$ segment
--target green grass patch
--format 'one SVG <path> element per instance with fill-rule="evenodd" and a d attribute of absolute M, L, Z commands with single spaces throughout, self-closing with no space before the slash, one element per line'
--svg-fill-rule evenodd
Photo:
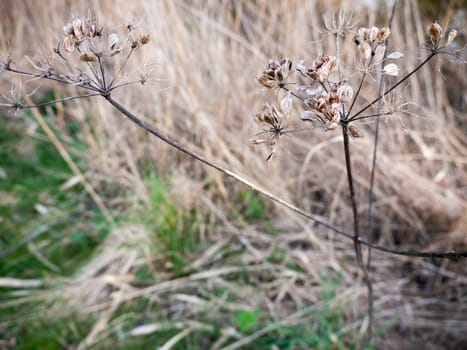
<path fill-rule="evenodd" d="M 93 250 L 108 232 L 109 227 L 83 190 L 80 184 L 71 189 L 64 190 L 60 188 L 73 174 L 66 163 L 48 139 L 39 132 L 33 136 L 27 135 L 26 130 L 34 126 L 35 122 L 29 113 L 23 117 L 12 119 L 0 117 L 0 168 L 2 176 L 0 180 L 0 258 L 0 275 L 21 278 L 41 278 L 54 273 L 61 275 L 71 275 L 82 261 L 87 259 Z M 68 137 L 71 155 L 75 162 L 83 166 L 84 161 L 80 158 L 82 153 L 73 151 L 84 147 L 80 140 Z M 42 263 L 37 256 L 44 256 Z M 38 253 L 32 255 L 32 249 Z"/>
<path fill-rule="evenodd" d="M 187 258 L 196 251 L 199 246 L 198 223 L 196 213 L 188 212 L 179 207 L 174 200 L 173 194 L 173 190 L 169 182 L 165 182 L 161 180 L 153 173 L 149 173 L 146 178 L 145 182 L 149 196 L 149 203 L 142 208 L 136 217 L 137 222 L 144 223 L 151 233 L 153 238 L 153 247 L 155 254 L 165 256 L 172 265 L 175 274 L 179 275 L 183 273 L 186 266 Z"/>
<path fill-rule="evenodd" d="M 278 232 L 271 221 L 268 215 L 266 207 L 263 199 L 259 194 L 254 191 L 247 189 L 239 193 L 236 199 L 236 207 L 237 212 L 235 216 L 239 220 L 254 224 L 259 224 L 262 230 L 272 235 L 276 235 Z"/>
<path fill-rule="evenodd" d="M 74 175 L 48 138 L 43 134 L 30 113 L 26 113 L 23 117 L 11 118 L 0 117 L 0 276 L 24 279 L 47 279 L 57 277 L 70 276 L 79 268 L 89 260 L 97 246 L 108 234 L 110 227 L 80 184 L 65 190 L 60 187 Z M 32 301 L 19 306 L 3 307 L 0 313 L 0 322 L 10 322 L 0 330 L 0 339 L 15 339 L 17 349 L 63 349 L 68 344 L 76 344 L 88 332 L 92 322 L 88 320 L 78 320 L 74 318 L 47 317 L 40 303 Z M 86 165 L 85 146 L 79 139 L 79 131 L 74 124 L 72 132 L 64 135 L 56 132 L 69 152 L 73 160 L 84 170 Z M 4 287 L 0 292 L 0 300 L 7 302 L 16 300 L 9 294 L 14 290 Z M 53 117 L 44 117 L 53 129 L 54 122 Z M 26 131 L 34 128 L 38 130 L 31 134 Z M 31 296 L 36 293 L 33 289 Z"/>

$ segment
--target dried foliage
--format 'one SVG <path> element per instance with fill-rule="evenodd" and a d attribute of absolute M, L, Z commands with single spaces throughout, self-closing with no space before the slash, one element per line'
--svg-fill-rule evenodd
<path fill-rule="evenodd" d="M 378 28 L 372 15 L 367 27 L 356 27 L 354 19 L 342 13 L 324 18 L 324 32 L 306 29 L 311 17 L 317 15 L 313 4 L 304 5 L 299 1 L 285 5 L 235 2 L 175 2 L 140 5 L 151 30 L 142 30 L 131 21 L 114 26 L 93 16 L 65 18 L 54 35 L 59 41 L 49 54 L 30 58 L 31 70 L 22 69 L 28 62 L 16 61 L 15 44 L 4 50 L 1 63 L 1 80 L 9 73 L 26 78 L 28 86 L 48 81 L 66 86 L 71 96 L 33 105 L 26 93 L 6 92 L 1 105 L 18 114 L 21 110 L 100 96 L 91 106 L 81 105 L 78 114 L 93 110 L 98 115 L 91 122 L 97 136 L 88 130 L 86 136 L 93 148 L 91 179 L 96 189 L 112 182 L 133 190 L 137 201 L 147 199 L 137 162 L 152 160 L 160 171 L 169 171 L 203 184 L 208 176 L 212 186 L 195 186 L 197 201 L 183 201 L 194 193 L 178 193 L 180 203 L 195 203 L 191 209 L 207 213 L 205 222 L 223 223 L 221 228 L 211 224 L 203 253 L 193 255 L 181 278 L 165 267 L 162 257 L 146 250 L 148 233 L 138 226 L 121 227 L 105 243 L 101 256 L 93 259 L 80 275 L 38 295 L 52 304 L 64 295 L 71 309 L 98 315 L 99 319 L 79 348 L 93 346 L 119 327 L 120 320 L 112 318 L 118 307 L 143 297 L 152 298 L 164 308 L 165 302 L 182 309 L 169 327 L 182 330 L 164 346 L 168 349 L 193 332 L 212 331 L 212 325 L 197 322 L 197 317 L 206 309 L 264 307 L 277 322 L 247 337 L 225 324 L 213 348 L 236 349 L 279 327 L 304 323 L 310 316 L 305 306 L 324 307 L 316 291 L 320 271 L 337 270 L 344 276 L 335 303 L 346 308 L 347 331 L 361 336 L 375 321 L 377 328 L 395 316 L 407 319 L 400 327 L 413 330 L 427 329 L 462 338 L 466 318 L 454 319 L 451 313 L 465 305 L 465 220 L 466 198 L 462 191 L 465 161 L 462 129 L 456 128 L 456 112 L 442 93 L 445 82 L 427 69 L 437 55 L 459 63 L 464 55 L 455 30 L 445 31 L 438 22 L 412 32 L 426 32 L 423 44 L 428 56 L 413 40 L 410 21 L 396 19 L 389 30 L 386 17 Z M 229 211 L 234 205 L 231 194 L 242 188 L 217 175 L 224 173 L 294 211 L 289 213 L 267 203 L 266 209 L 281 233 L 276 237 L 264 234 L 260 227 L 232 221 Z M 213 174 L 168 152 L 166 148 L 148 142 L 138 132 L 114 121 L 108 106 L 112 106 L 143 129 L 182 152 L 218 171 Z M 250 143 L 265 144 L 270 148 L 266 163 L 261 149 L 249 148 L 245 141 L 252 132 L 244 119 L 265 96 L 253 91 L 250 82 L 265 61 L 267 66 L 255 79 L 276 100 L 262 104 L 252 118 L 260 128 Z M 157 75 L 168 79 L 169 93 L 155 92 L 145 86 L 152 68 L 134 55 L 148 43 L 161 68 Z M 419 317 L 430 297 L 418 281 L 422 275 L 439 290 L 439 307 L 446 311 L 443 325 L 415 322 L 439 314 L 436 307 Z M 144 287 L 135 281 L 136 270 L 144 265 L 160 276 L 160 281 Z M 410 256 L 428 257 L 433 260 L 409 260 L 375 253 L 372 261 L 362 247 L 366 245 L 380 251 Z M 152 323 L 132 330 L 124 336 L 148 335 L 167 326 Z M 421 113 L 424 105 L 433 114 L 436 127 L 428 131 L 423 119 L 411 118 Z M 216 288 L 223 288 L 242 302 L 240 306 L 217 297 Z M 233 282 L 230 276 L 247 271 L 251 283 Z M 99 14 L 112 14 L 113 3 L 101 2 Z M 237 248 L 244 252 L 237 261 L 222 260 Z M 150 124 L 135 115 L 139 112 L 155 116 L 157 120 Z M 278 262 L 270 260 L 277 246 L 286 253 Z M 377 145 L 381 151 L 376 165 L 368 151 Z M 283 57 L 287 54 L 300 60 L 295 66 L 290 58 L 268 61 L 265 57 Z M 378 135 L 379 120 L 385 121 L 384 130 L 372 143 L 370 135 Z M 278 151 L 279 142 L 295 156 L 290 158 Z M 446 263 L 435 261 L 436 257 L 461 258 Z M 363 278 L 369 291 L 368 298 L 358 282 Z M 386 49 L 396 32 L 395 51 Z M 416 10 L 415 2 L 408 2 L 406 13 Z M 362 303 L 369 299 L 369 321 Z M 443 288 L 457 295 L 448 301 Z M 358 258 L 356 264 L 348 257 L 352 249 Z M 242 173 L 261 181 L 262 187 L 245 177 Z M 409 315 L 403 305 L 410 305 L 416 310 Z M 370 207 L 368 218 L 364 218 L 362 208 Z M 397 342 L 389 336 L 376 342 Z M 343 186 L 345 166 L 349 187 Z M 414 302 L 411 297 L 414 289 L 420 294 Z M 19 304 L 29 301 L 27 297 L 13 301 Z M 345 151 L 333 145 L 342 142 Z M 310 227 L 310 221 L 322 226 Z"/>

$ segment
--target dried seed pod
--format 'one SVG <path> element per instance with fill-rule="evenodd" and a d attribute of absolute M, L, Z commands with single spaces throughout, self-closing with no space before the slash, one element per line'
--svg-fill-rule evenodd
<path fill-rule="evenodd" d="M 269 140 L 265 139 L 249 139 L 250 142 L 255 145 L 257 144 L 261 144 L 266 142 Z"/>
<path fill-rule="evenodd" d="M 87 23 L 85 32 L 85 36 L 89 37 L 90 38 L 94 38 L 96 35 L 96 28 L 95 24 L 89 23 Z"/>
<path fill-rule="evenodd" d="M 288 115 L 290 114 L 292 109 L 293 101 L 290 90 L 285 97 L 280 101 L 280 107 L 283 114 Z"/>
<path fill-rule="evenodd" d="M 366 59 L 370 58 L 372 50 L 371 51 L 371 46 L 366 42 L 364 42 L 360 44 L 359 47 L 360 54 L 362 58 Z"/>
<path fill-rule="evenodd" d="M 275 87 L 276 85 L 275 81 L 271 79 L 270 78 L 268 75 L 264 74 L 261 74 L 256 77 L 256 81 L 261 85 L 269 89 L 271 89 Z"/>
<path fill-rule="evenodd" d="M 369 29 L 364 27 L 360 27 L 362 28 L 359 28 L 354 39 L 354 42 L 356 37 L 357 39 L 360 43 L 364 41 L 368 41 L 369 37 Z"/>
<path fill-rule="evenodd" d="M 114 33 L 110 33 L 108 37 L 108 45 L 109 49 L 113 50 L 116 49 L 119 42 L 120 41 L 118 35 Z"/>
<path fill-rule="evenodd" d="M 349 125 L 348 130 L 349 135 L 353 138 L 358 138 L 363 137 L 363 132 L 357 127 L 353 125 Z"/>
<path fill-rule="evenodd" d="M 69 36 L 65 37 L 63 44 L 65 49 L 67 52 L 71 52 L 74 50 L 76 39 L 73 35 L 67 35 Z"/>
<path fill-rule="evenodd" d="M 431 39 L 438 40 L 442 35 L 442 28 L 436 21 L 427 26 L 426 33 Z"/>
<path fill-rule="evenodd" d="M 380 31 L 378 27 L 377 27 L 374 26 L 369 29 L 368 36 L 370 41 L 373 42 L 377 39 L 377 36 L 379 32 Z"/>
<path fill-rule="evenodd" d="M 340 99 L 337 93 L 330 93 L 328 97 L 326 102 L 330 105 L 337 104 L 340 102 Z"/>
<path fill-rule="evenodd" d="M 77 18 L 73 20 L 73 33 L 75 37 L 79 40 L 81 40 L 83 37 L 83 32 L 82 27 L 83 29 L 83 22 L 78 18 Z"/>
<path fill-rule="evenodd" d="M 374 59 L 375 62 L 379 62 L 384 58 L 384 54 L 386 49 L 385 45 L 380 44 L 380 45 L 377 46 L 375 50 Z"/>
<path fill-rule="evenodd" d="M 283 72 L 281 67 L 279 67 L 275 70 L 274 75 L 275 79 L 280 82 L 281 82 L 285 79 L 284 78 Z"/>
<path fill-rule="evenodd" d="M 142 34 L 144 35 L 140 35 L 138 39 L 141 44 L 142 45 L 143 45 L 147 44 L 150 40 L 150 35 L 148 34 Z"/>
<path fill-rule="evenodd" d="M 80 60 L 84 62 L 95 62 L 97 61 L 97 57 L 92 53 L 84 53 L 80 56 Z"/>
<path fill-rule="evenodd" d="M 65 36 L 72 35 L 73 33 L 73 24 L 72 22 L 68 22 L 63 28 L 63 29 Z"/>
<path fill-rule="evenodd" d="M 307 68 L 305 64 L 305 60 L 299 60 L 295 68 L 296 70 L 304 76 L 306 75 L 306 72 Z"/>
<path fill-rule="evenodd" d="M 347 84 L 342 84 L 337 90 L 337 94 L 341 103 L 346 103 L 351 101 L 354 93 L 352 88 L 351 86 Z"/>
<path fill-rule="evenodd" d="M 332 123 L 325 128 L 325 131 L 329 131 L 334 130 L 338 127 L 338 124 L 334 122 L 335 123 Z"/>
<path fill-rule="evenodd" d="M 330 119 L 330 121 L 334 124 L 336 124 L 340 122 L 340 113 L 337 111 L 335 110 L 331 112 L 333 113 Z"/>
<path fill-rule="evenodd" d="M 121 47 L 116 47 L 118 48 L 113 49 L 111 53 L 111 56 L 114 56 L 119 54 L 124 51 L 123 50 Z"/>
<path fill-rule="evenodd" d="M 446 44 L 446 46 L 450 45 L 452 42 L 456 37 L 458 32 L 456 31 L 458 30 L 452 29 L 449 33 L 448 38 Z"/>
<path fill-rule="evenodd" d="M 380 29 L 377 35 L 377 41 L 380 43 L 382 43 L 390 36 L 391 32 L 389 27 L 384 27 Z"/>
<path fill-rule="evenodd" d="M 400 52 L 393 52 L 386 57 L 389 59 L 399 59 L 403 58 L 404 55 Z"/>
<path fill-rule="evenodd" d="M 392 63 L 387 65 L 383 68 L 383 72 L 388 75 L 395 76 L 397 76 L 399 73 L 399 68 L 396 64 Z"/>

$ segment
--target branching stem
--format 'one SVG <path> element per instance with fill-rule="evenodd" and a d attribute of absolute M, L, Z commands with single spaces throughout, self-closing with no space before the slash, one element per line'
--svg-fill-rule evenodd
<path fill-rule="evenodd" d="M 439 52 L 435 51 L 432 51 L 430 55 L 415 68 L 409 73 L 391 87 L 372 101 L 346 121 L 348 123 L 354 120 L 361 114 L 368 109 L 373 106 L 380 100 L 395 89 L 400 85 L 406 81 L 413 75 L 429 61 Z"/>

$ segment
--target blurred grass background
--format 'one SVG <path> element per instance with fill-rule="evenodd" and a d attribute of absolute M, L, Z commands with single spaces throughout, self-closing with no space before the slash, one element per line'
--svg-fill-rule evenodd
<path fill-rule="evenodd" d="M 167 147 L 127 122 L 100 99 L 76 101 L 38 110 L 61 144 L 110 211 L 115 222 L 110 222 L 79 182 L 83 179 L 73 172 L 30 111 L 0 118 L 0 348 L 39 349 L 85 348 L 102 349 L 351 349 L 362 339 L 365 329 L 366 291 L 354 259 L 353 244 L 263 199 L 257 194 Z M 250 178 L 275 193 L 351 232 L 351 220 L 340 134 L 316 130 L 287 140 L 271 163 L 264 162 L 269 150 L 249 144 L 248 139 L 257 131 L 251 117 L 259 105 L 275 98 L 259 89 L 254 80 L 269 58 L 313 59 L 318 53 L 335 53 L 332 39 L 324 35 L 322 14 L 342 8 L 353 14 L 357 26 L 384 25 L 390 8 L 385 2 L 356 4 L 349 1 L 153 1 L 128 3 L 121 1 L 1 1 L 1 52 L 11 49 L 16 66 L 31 66 L 26 57 L 39 61 L 62 36 L 62 26 L 72 18 L 91 10 L 107 28 L 132 22 L 151 34 L 152 40 L 143 57 L 132 62 L 134 70 L 143 62 L 153 63 L 150 85 L 128 88 L 115 94 L 123 104 L 185 145 Z M 396 102 L 411 101 L 409 115 L 394 116 L 383 122 L 377 180 L 373 239 L 381 244 L 427 250 L 466 250 L 466 162 L 465 66 L 440 57 L 395 95 Z M 466 347 L 467 268 L 464 261 L 413 259 L 374 253 L 372 277 L 375 283 L 376 349 L 458 349 Z M 459 43 L 465 43 L 465 1 L 401 1 L 398 6 L 390 46 L 405 55 L 401 69 L 406 73 L 423 57 L 424 27 L 435 18 L 460 30 Z M 373 124 L 361 124 L 366 136 L 352 143 L 361 214 L 365 214 L 369 178 Z M 43 83 L 32 97 L 38 102 L 77 93 L 70 89 Z M 17 78 L 1 73 L 2 93 L 9 98 L 11 84 L 18 88 Z M 354 55 L 353 45 L 344 46 L 341 59 L 349 67 Z M 21 84 L 26 94 L 37 88 L 38 81 Z M 376 83 L 365 92 L 371 98 Z"/>

